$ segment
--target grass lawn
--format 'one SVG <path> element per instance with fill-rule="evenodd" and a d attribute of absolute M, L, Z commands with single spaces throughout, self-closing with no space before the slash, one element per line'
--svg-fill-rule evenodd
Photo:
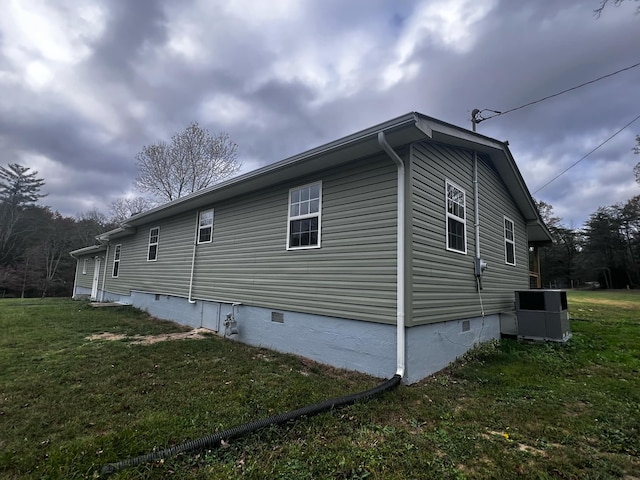
<path fill-rule="evenodd" d="M 566 345 L 519 343 L 510 339 L 483 345 L 447 369 L 419 383 L 398 388 L 372 400 L 249 435 L 219 449 L 190 454 L 118 472 L 113 479 L 229 479 L 297 479 L 524 478 L 595 479 L 618 478 L 634 480 L 640 479 L 640 294 L 636 292 L 570 292 L 569 301 L 574 336 Z M 0 479 L 96 478 L 103 464 L 136 456 L 327 398 L 368 389 L 380 380 L 327 367 L 293 356 L 246 346 L 213 336 L 145 344 L 136 342 L 137 337 L 179 332 L 183 328 L 126 307 L 94 309 L 86 303 L 60 299 L 0 300 Z M 119 340 L 87 340 L 89 336 L 107 332 L 121 336 Z"/>

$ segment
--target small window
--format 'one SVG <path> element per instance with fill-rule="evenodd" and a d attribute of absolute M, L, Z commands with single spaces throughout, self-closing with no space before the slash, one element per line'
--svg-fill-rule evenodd
<path fill-rule="evenodd" d="M 451 182 L 446 181 L 446 226 L 447 250 L 467 254 L 466 237 L 466 198 L 465 191 Z"/>
<path fill-rule="evenodd" d="M 83 261 L 83 263 L 82 274 L 85 275 L 87 274 L 88 259 L 85 258 Z"/>
<path fill-rule="evenodd" d="M 198 239 L 197 243 L 209 243 L 212 241 L 212 237 L 214 220 L 214 210 L 212 209 L 210 210 L 202 211 L 199 215 L 199 222 Z"/>
<path fill-rule="evenodd" d="M 321 206 L 321 182 L 291 189 L 289 193 L 288 232 L 287 249 L 297 249 L 320 248 Z"/>
<path fill-rule="evenodd" d="M 155 227 L 150 229 L 149 237 L 148 256 L 148 261 L 153 261 L 157 260 L 158 253 L 159 235 L 159 227 Z"/>
<path fill-rule="evenodd" d="M 515 247 L 514 222 L 508 218 L 504 216 L 504 228 L 505 250 L 505 263 L 509 265 L 516 265 L 515 254 Z"/>
<path fill-rule="evenodd" d="M 113 265 L 112 276 L 114 278 L 119 276 L 119 266 L 121 254 L 121 246 L 120 244 L 115 246 L 114 255 Z"/>

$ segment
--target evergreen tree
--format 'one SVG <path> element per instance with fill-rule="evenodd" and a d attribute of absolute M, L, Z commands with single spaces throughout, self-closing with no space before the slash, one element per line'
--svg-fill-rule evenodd
<path fill-rule="evenodd" d="M 39 193 L 45 183 L 43 179 L 37 177 L 37 171 L 29 172 L 30 168 L 17 164 L 10 164 L 6 167 L 0 166 L 0 265 L 7 265 L 14 264 L 21 255 L 21 246 L 24 239 L 22 234 L 28 227 L 23 220 L 25 211 L 33 207 L 36 202 L 46 195 Z"/>
<path fill-rule="evenodd" d="M 29 172 L 30 168 L 22 166 L 18 164 L 10 164 L 6 167 L 0 166 L 0 202 L 5 203 L 14 208 L 32 205 L 42 198 L 47 195 L 40 193 L 40 190 L 45 183 L 43 179 L 37 177 L 38 171 Z"/>

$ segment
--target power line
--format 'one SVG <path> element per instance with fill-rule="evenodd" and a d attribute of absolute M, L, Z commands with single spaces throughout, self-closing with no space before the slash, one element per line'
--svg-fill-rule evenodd
<path fill-rule="evenodd" d="M 541 102 L 550 99 L 591 84 L 595 83 L 599 81 L 640 66 L 640 62 L 616 71 L 567 89 L 562 91 L 522 105 L 505 111 L 499 111 L 487 109 L 479 110 L 475 109 L 472 113 L 472 121 L 474 125 L 482 121 L 493 118 L 513 112 Z M 482 117 L 480 116 L 483 111 L 490 111 L 496 114 L 488 117 Z"/>
<path fill-rule="evenodd" d="M 612 139 L 624 130 L 635 122 L 640 119 L 640 114 L 632 120 L 601 143 L 596 147 L 582 157 L 560 173 L 532 193 L 535 194 L 546 187 L 565 173 L 572 168 L 585 159 Z"/>

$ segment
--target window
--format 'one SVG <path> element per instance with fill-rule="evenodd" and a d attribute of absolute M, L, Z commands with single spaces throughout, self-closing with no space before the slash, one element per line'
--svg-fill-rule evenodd
<path fill-rule="evenodd" d="M 446 183 L 446 226 L 447 250 L 455 251 L 466 254 L 467 250 L 466 241 L 466 214 L 465 191 L 447 180 Z"/>
<path fill-rule="evenodd" d="M 118 277 L 119 273 L 119 266 L 121 254 L 121 245 L 115 245 L 113 265 L 112 276 L 113 277 Z"/>
<path fill-rule="evenodd" d="M 321 202 L 321 182 L 291 189 L 289 193 L 288 232 L 287 249 L 297 249 L 320 248 Z"/>
<path fill-rule="evenodd" d="M 87 271 L 88 259 L 85 258 L 83 262 L 82 274 L 85 275 L 87 274 Z"/>
<path fill-rule="evenodd" d="M 515 243 L 514 226 L 514 222 L 508 218 L 504 216 L 504 227 L 505 249 L 505 263 L 509 265 L 516 265 L 515 254 Z"/>
<path fill-rule="evenodd" d="M 212 241 L 213 226 L 214 220 L 214 210 L 212 209 L 210 210 L 202 211 L 199 215 L 199 223 L 198 238 L 197 243 L 208 243 Z"/>
<path fill-rule="evenodd" d="M 148 257 L 148 261 L 153 261 L 157 260 L 158 253 L 159 233 L 159 227 L 155 227 L 150 230 L 149 236 Z"/>

